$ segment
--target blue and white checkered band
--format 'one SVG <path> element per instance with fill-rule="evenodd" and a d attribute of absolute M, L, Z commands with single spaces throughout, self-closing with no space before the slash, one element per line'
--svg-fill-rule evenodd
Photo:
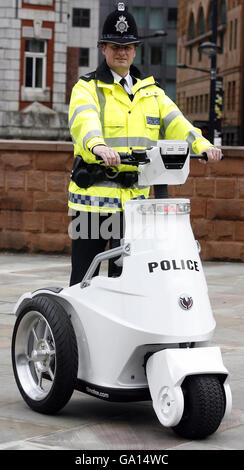
<path fill-rule="evenodd" d="M 122 16 L 120 16 L 118 21 L 117 22 L 115 26 L 116 27 L 116 31 L 120 32 L 122 35 L 122 33 L 127 32 L 128 28 L 129 28 L 129 26 L 126 20 L 126 17 Z"/>

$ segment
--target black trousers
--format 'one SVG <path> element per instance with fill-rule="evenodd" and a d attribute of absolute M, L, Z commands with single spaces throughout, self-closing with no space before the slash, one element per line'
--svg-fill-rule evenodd
<path fill-rule="evenodd" d="M 120 241 L 123 236 L 123 212 L 118 212 L 114 214 L 107 214 L 77 211 L 73 211 L 72 220 L 72 251 L 71 260 L 72 268 L 70 282 L 70 286 L 81 282 L 95 256 L 99 253 L 104 252 L 107 244 L 109 244 L 109 248 L 114 248 L 120 245 Z M 114 261 L 119 258 L 109 260 L 108 268 L 108 276 L 118 276 L 121 274 L 122 268 L 117 266 Z M 98 275 L 99 271 L 99 266 L 94 274 L 94 275 Z"/>

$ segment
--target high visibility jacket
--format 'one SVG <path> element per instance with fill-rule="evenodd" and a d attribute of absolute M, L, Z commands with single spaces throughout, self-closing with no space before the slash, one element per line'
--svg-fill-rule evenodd
<path fill-rule="evenodd" d="M 139 72 L 133 65 L 130 70 L 134 83 L 132 90 L 134 97 L 132 102 L 123 87 L 114 78 L 105 61 L 97 70 L 81 78 L 73 88 L 69 108 L 69 125 L 74 147 L 74 155 L 81 155 L 87 163 L 97 163 L 96 156 L 92 153 L 92 149 L 95 145 L 104 144 L 120 152 L 127 152 L 131 153 L 132 149 L 143 149 L 156 145 L 158 139 L 182 139 L 188 142 L 191 152 L 200 153 L 212 145 L 202 135 L 200 130 L 194 127 L 182 114 L 178 108 L 155 82 L 153 77 L 142 79 L 138 78 Z M 69 207 L 76 210 L 98 212 L 114 212 L 123 210 L 124 203 L 129 199 L 142 198 L 147 198 L 149 194 L 149 187 L 139 188 L 136 184 L 131 188 L 123 188 L 111 180 L 93 185 L 86 189 L 80 188 L 71 180 L 69 188 Z M 118 171 L 136 171 L 134 166 L 121 164 Z"/>

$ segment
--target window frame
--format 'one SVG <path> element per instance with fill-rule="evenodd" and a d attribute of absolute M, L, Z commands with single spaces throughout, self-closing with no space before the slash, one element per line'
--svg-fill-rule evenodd
<path fill-rule="evenodd" d="M 162 46 L 159 44 L 154 43 L 156 44 L 151 43 L 150 45 L 149 54 L 149 64 L 152 66 L 161 66 L 162 64 L 163 59 L 163 55 Z M 152 63 L 152 53 L 153 49 L 158 49 L 160 52 L 160 62 L 156 63 Z"/>
<path fill-rule="evenodd" d="M 89 8 L 74 8 L 76 7 L 72 8 L 72 27 L 76 28 L 90 28 L 91 18 L 91 9 Z M 85 11 L 89 12 L 88 25 L 81 24 L 74 24 L 74 19 L 78 17 L 78 14 L 77 16 L 75 15 L 75 11 Z M 83 19 L 82 15 L 79 15 L 79 17 L 80 23 L 81 23 L 84 18 Z"/>
<path fill-rule="evenodd" d="M 28 51 L 24 50 L 24 87 L 29 89 L 36 90 L 42 90 L 46 88 L 46 83 L 47 61 L 47 41 L 45 40 L 36 40 L 32 38 L 26 38 L 25 43 L 25 48 L 26 46 L 26 42 L 29 40 L 33 40 L 44 43 L 44 52 L 38 52 Z M 29 57 L 33 59 L 32 64 L 32 86 L 30 86 L 26 85 L 26 59 Z M 35 86 L 36 80 L 36 59 L 42 59 L 42 86 L 40 87 Z"/>
<path fill-rule="evenodd" d="M 90 65 L 90 48 L 84 47 L 80 47 L 79 50 L 79 67 L 89 67 Z M 83 51 L 87 51 L 88 53 L 87 55 L 88 63 L 86 64 L 85 65 L 80 63 L 81 59 L 81 54 L 82 56 L 81 52 Z"/>
<path fill-rule="evenodd" d="M 149 30 L 153 31 L 162 30 L 164 29 L 165 25 L 165 13 L 164 9 L 161 8 L 163 7 L 151 7 L 149 11 Z M 153 14 L 157 11 L 161 13 L 162 13 L 162 24 L 161 24 L 158 26 L 156 26 L 152 25 L 153 21 Z"/>

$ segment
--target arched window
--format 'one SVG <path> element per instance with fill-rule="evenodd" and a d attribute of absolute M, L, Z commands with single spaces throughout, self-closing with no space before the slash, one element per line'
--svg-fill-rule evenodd
<path fill-rule="evenodd" d="M 219 22 L 218 20 L 219 24 L 224 24 L 225 26 L 226 22 L 226 0 L 221 0 L 220 5 Z"/>
<path fill-rule="evenodd" d="M 195 36 L 195 24 L 194 17 L 193 13 L 191 13 L 190 20 L 189 24 L 188 37 L 189 40 L 194 38 Z"/>
<path fill-rule="evenodd" d="M 198 24 L 198 35 L 200 35 L 204 34 L 205 27 L 204 26 L 204 12 L 202 6 L 200 9 Z"/>
<path fill-rule="evenodd" d="M 213 3 L 212 0 L 209 8 L 208 19 L 208 30 L 211 30 L 212 29 L 212 25 L 213 9 Z"/>

